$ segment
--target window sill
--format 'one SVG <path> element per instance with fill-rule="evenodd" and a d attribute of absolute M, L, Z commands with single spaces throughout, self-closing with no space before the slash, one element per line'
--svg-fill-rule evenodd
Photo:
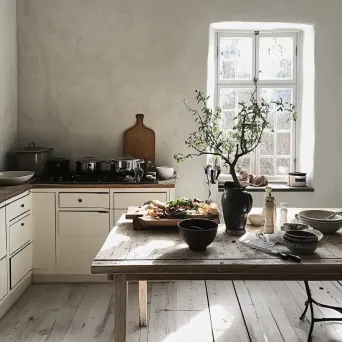
<path fill-rule="evenodd" d="M 269 185 L 272 189 L 272 192 L 314 192 L 314 188 L 308 186 L 304 187 L 291 187 L 283 183 L 269 183 Z M 265 192 L 265 187 L 255 187 L 249 186 L 245 189 L 249 192 Z M 223 192 L 223 185 L 219 185 L 218 190 L 219 188 L 219 192 Z"/>

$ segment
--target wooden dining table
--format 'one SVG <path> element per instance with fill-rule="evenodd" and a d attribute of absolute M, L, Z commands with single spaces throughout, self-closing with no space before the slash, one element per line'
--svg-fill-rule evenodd
<path fill-rule="evenodd" d="M 254 249 L 240 243 L 237 237 L 227 235 L 223 224 L 219 225 L 217 236 L 212 244 L 204 251 L 197 252 L 191 251 L 181 238 L 176 229 L 133 230 L 132 220 L 126 220 L 123 215 L 109 234 L 104 244 L 94 259 L 91 270 L 93 274 L 107 274 L 110 280 L 114 280 L 115 319 L 114 342 L 126 342 L 126 328 L 128 281 L 139 281 L 139 326 L 147 326 L 147 281 L 152 280 L 270 280 L 288 281 L 290 280 L 303 281 L 326 280 L 342 280 L 342 230 L 332 235 L 324 236 L 314 254 L 303 256 L 300 263 L 281 259 L 276 256 Z M 298 208 L 290 208 L 288 212 L 289 222 L 302 209 Z M 310 337 L 313 326 L 313 310 L 310 301 L 306 301 L 306 310 L 309 305 L 312 312 L 312 324 L 309 335 Z M 282 251 L 288 251 L 284 245 L 277 245 L 273 248 Z"/>

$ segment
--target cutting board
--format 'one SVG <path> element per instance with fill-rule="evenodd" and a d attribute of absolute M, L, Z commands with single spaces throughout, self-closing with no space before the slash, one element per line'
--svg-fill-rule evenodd
<path fill-rule="evenodd" d="M 156 228 L 167 228 L 172 227 L 177 228 L 177 224 L 183 219 L 158 219 L 147 216 L 143 216 L 147 213 L 142 207 L 133 206 L 129 206 L 126 215 L 126 219 L 133 219 L 133 224 L 134 230 L 138 230 Z M 190 216 L 194 218 L 203 218 L 212 220 L 219 224 L 219 218 L 206 215 L 194 214 Z"/>
<path fill-rule="evenodd" d="M 136 158 L 144 159 L 146 161 L 151 161 L 155 164 L 155 134 L 153 130 L 145 126 L 143 122 L 144 116 L 143 114 L 136 114 L 136 124 L 132 127 L 125 131 L 123 141 L 123 155 L 130 155 Z"/>

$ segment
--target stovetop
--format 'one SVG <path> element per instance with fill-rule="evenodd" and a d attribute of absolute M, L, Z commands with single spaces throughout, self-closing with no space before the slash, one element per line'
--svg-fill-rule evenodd
<path fill-rule="evenodd" d="M 101 184 L 105 183 L 112 184 L 123 184 L 127 183 L 132 184 L 154 184 L 158 183 L 157 179 L 153 178 L 143 178 L 139 181 L 135 180 L 133 176 L 129 174 L 116 174 L 108 172 L 99 172 L 101 173 L 77 174 L 70 174 L 63 176 L 48 176 L 50 175 L 43 176 L 37 179 L 36 183 L 47 184 Z"/>

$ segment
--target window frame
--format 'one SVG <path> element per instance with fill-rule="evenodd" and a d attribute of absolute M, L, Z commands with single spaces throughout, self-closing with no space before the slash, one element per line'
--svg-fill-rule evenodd
<path fill-rule="evenodd" d="M 253 87 L 253 79 L 257 76 L 256 68 L 259 64 L 259 41 L 260 37 L 293 37 L 294 41 L 293 61 L 293 78 L 290 80 L 258 80 L 258 84 L 259 88 L 290 88 L 294 89 L 292 95 L 293 97 L 292 102 L 297 108 L 298 117 L 297 121 L 292 123 L 291 159 L 290 160 L 290 173 L 299 169 L 299 160 L 298 160 L 300 144 L 300 118 L 302 95 L 301 75 L 302 73 L 302 46 L 303 44 L 302 31 L 297 29 L 273 29 L 271 30 L 216 30 L 215 35 L 215 46 L 216 50 L 215 59 L 215 78 L 214 101 L 215 106 L 220 106 L 220 88 L 246 88 Z M 220 42 L 223 37 L 251 37 L 253 46 L 252 65 L 252 80 L 220 80 Z M 251 156 L 251 169 L 252 173 L 257 173 L 259 160 L 259 145 Z M 270 182 L 286 182 L 289 176 L 285 175 L 283 176 L 267 176 Z M 223 173 L 222 176 L 223 179 L 227 178 L 228 174 Z"/>

